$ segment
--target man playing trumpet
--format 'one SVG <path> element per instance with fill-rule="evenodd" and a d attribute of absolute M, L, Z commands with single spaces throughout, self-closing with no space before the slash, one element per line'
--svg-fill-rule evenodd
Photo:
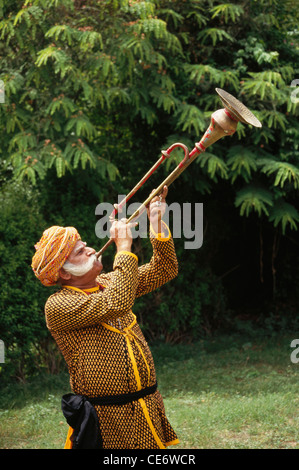
<path fill-rule="evenodd" d="M 150 262 L 139 267 L 137 256 L 131 252 L 132 236 L 131 230 L 135 223 L 128 223 L 123 219 L 112 223 L 111 236 L 117 248 L 112 273 L 102 274 L 103 267 L 94 249 L 87 246 L 74 227 L 51 227 L 44 232 L 40 241 L 35 245 L 36 251 L 32 261 L 32 268 L 37 278 L 46 286 L 58 284 L 61 289 L 49 297 L 45 307 L 47 325 L 66 361 L 70 375 L 72 394 L 63 395 L 62 409 L 70 426 L 65 448 L 151 449 L 162 449 L 169 445 L 178 443 L 177 437 L 166 417 L 162 397 L 157 389 L 155 369 L 151 352 L 132 311 L 135 299 L 158 288 L 175 277 L 178 271 L 178 267 L 173 240 L 167 226 L 162 220 L 166 205 L 165 200 L 168 190 L 166 185 L 161 195 L 153 198 L 147 210 L 150 223 L 150 239 L 154 250 Z"/>

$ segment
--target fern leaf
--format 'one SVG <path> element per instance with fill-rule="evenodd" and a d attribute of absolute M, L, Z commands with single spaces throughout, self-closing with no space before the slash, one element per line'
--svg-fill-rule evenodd
<path fill-rule="evenodd" d="M 286 229 L 288 225 L 292 230 L 297 230 L 297 224 L 299 221 L 299 214 L 296 208 L 292 205 L 282 200 L 278 200 L 271 209 L 269 216 L 269 221 L 273 222 L 275 227 L 281 224 L 283 234 L 285 234 Z"/>
<path fill-rule="evenodd" d="M 208 16 L 207 15 L 207 9 L 203 7 L 205 6 L 196 5 L 194 1 L 192 10 L 187 13 L 186 17 L 187 19 L 191 18 L 196 22 L 198 27 L 201 28 L 207 24 L 209 20 Z"/>
<path fill-rule="evenodd" d="M 46 113 L 52 115 L 57 111 L 61 109 L 65 110 L 64 111 L 65 117 L 69 117 L 70 114 L 75 111 L 75 105 L 72 100 L 71 100 L 63 95 L 64 96 L 59 96 L 58 98 L 54 98 L 46 110 Z"/>
<path fill-rule="evenodd" d="M 281 94 L 280 87 L 284 87 L 285 83 L 280 73 L 269 70 L 264 70 L 266 71 L 255 73 L 257 72 L 249 72 L 248 75 L 252 78 L 244 78 L 243 89 L 249 96 L 253 96 L 257 95 L 263 100 L 265 99 L 274 100 L 279 103 L 282 99 Z"/>
<path fill-rule="evenodd" d="M 255 154 L 245 147 L 241 146 L 242 145 L 232 146 L 228 152 L 228 158 L 227 163 L 230 167 L 231 171 L 233 172 L 232 177 L 232 182 L 234 182 L 238 175 L 242 175 L 246 182 L 248 182 L 251 176 L 251 170 L 256 171 L 257 168 Z"/>
<path fill-rule="evenodd" d="M 198 39 L 201 40 L 202 44 L 204 44 L 210 40 L 212 41 L 213 46 L 214 46 L 219 42 L 224 41 L 222 40 L 226 39 L 232 42 L 234 41 L 233 37 L 223 30 L 218 28 L 208 28 L 201 31 L 198 35 Z"/>
<path fill-rule="evenodd" d="M 68 164 L 72 164 L 73 169 L 78 167 L 81 162 L 81 166 L 84 170 L 88 162 L 91 168 L 96 168 L 96 162 L 93 154 L 88 146 L 80 139 L 73 139 L 68 142 L 64 151 L 63 157 Z"/>
<path fill-rule="evenodd" d="M 117 167 L 113 164 L 110 162 L 107 163 L 107 168 L 106 168 L 110 181 L 115 181 L 119 173 Z"/>
<path fill-rule="evenodd" d="M 28 179 L 32 185 L 35 185 L 36 183 L 36 174 L 35 170 L 33 166 L 28 166 L 27 164 L 23 164 L 18 168 L 16 169 L 15 174 L 15 178 L 16 180 L 21 182 L 24 180 Z"/>
<path fill-rule="evenodd" d="M 266 159 L 262 159 L 258 162 L 262 166 L 261 171 L 267 175 L 276 174 L 274 185 L 283 188 L 286 182 L 293 184 L 294 188 L 297 189 L 299 188 L 299 168 L 287 162 L 284 162 Z"/>
<path fill-rule="evenodd" d="M 155 5 L 150 1 L 151 2 L 145 1 L 146 2 L 139 1 L 141 2 L 129 2 L 129 4 L 124 5 L 122 9 L 125 12 L 129 12 L 134 15 L 136 15 L 142 19 L 146 18 L 149 16 L 153 16 L 155 12 Z"/>
<path fill-rule="evenodd" d="M 9 143 L 9 147 L 8 150 L 10 151 L 16 147 L 17 147 L 20 152 L 25 152 L 30 148 L 36 148 L 37 139 L 33 132 L 32 132 L 28 130 L 25 132 L 21 132 L 17 134 L 16 133 Z"/>
<path fill-rule="evenodd" d="M 158 87 L 152 87 L 150 94 L 150 95 L 159 108 L 163 108 L 165 111 L 169 113 L 175 109 L 177 100 L 174 98 L 172 94 L 165 90 L 164 90 L 157 86 Z"/>
<path fill-rule="evenodd" d="M 218 16 L 221 16 L 221 18 L 224 18 L 225 23 L 227 23 L 231 21 L 234 22 L 244 13 L 244 10 L 242 6 L 236 5 L 229 3 L 225 3 L 227 4 L 221 4 L 211 8 L 212 18 L 213 19 Z"/>
<path fill-rule="evenodd" d="M 23 172 L 21 177 L 22 179 L 26 177 L 30 180 L 33 185 L 37 184 L 36 183 L 36 177 L 34 169 L 31 167 L 27 167 Z"/>
<path fill-rule="evenodd" d="M 61 157 L 56 157 L 55 162 L 56 169 L 57 175 L 58 177 L 62 177 L 65 173 L 65 162 L 63 158 Z"/>
<path fill-rule="evenodd" d="M 175 27 L 175 28 L 180 24 L 184 22 L 184 18 L 182 15 L 175 11 L 170 9 L 159 9 L 159 11 L 158 13 L 166 18 L 166 23 L 168 24 L 171 17 L 171 21 L 172 20 Z"/>
<path fill-rule="evenodd" d="M 153 125 L 157 120 L 157 117 L 156 112 L 154 108 L 148 105 L 144 105 L 138 109 L 139 112 L 143 120 L 144 119 L 149 125 Z"/>
<path fill-rule="evenodd" d="M 263 188 L 257 187 L 253 185 L 249 185 L 237 192 L 235 202 L 235 206 L 240 208 L 240 215 L 242 216 L 245 214 L 247 217 L 251 211 L 256 211 L 260 217 L 264 212 L 267 216 L 269 215 L 268 206 L 273 206 L 273 197 L 271 192 Z"/>
<path fill-rule="evenodd" d="M 95 132 L 95 129 L 91 122 L 85 116 L 81 115 L 82 116 L 78 115 L 76 116 L 72 116 L 67 123 L 65 128 L 66 132 L 73 130 L 75 130 L 76 135 L 80 137 L 81 136 L 86 137 L 90 139 L 92 138 Z"/>
<path fill-rule="evenodd" d="M 198 65 L 190 65 L 188 64 L 184 67 L 186 72 L 190 75 L 190 79 L 194 81 L 198 86 L 205 78 L 212 82 L 213 83 L 219 83 L 219 82 L 221 78 L 221 71 L 210 65 L 206 65 L 202 64 Z"/>
<path fill-rule="evenodd" d="M 276 186 L 280 185 L 282 188 L 287 180 L 289 183 L 293 183 L 295 189 L 299 189 L 299 169 L 293 165 L 292 165 L 288 163 L 281 163 L 280 162 L 278 171 L 277 171 L 275 180 L 274 185 Z"/>
<path fill-rule="evenodd" d="M 24 87 L 24 83 L 25 81 L 23 77 L 20 73 L 16 72 L 15 72 L 5 80 L 5 95 L 8 97 L 15 94 L 19 91 Z"/>
<path fill-rule="evenodd" d="M 49 58 L 54 56 L 53 55 L 57 52 L 55 46 L 50 46 L 38 52 L 38 57 L 35 63 L 38 67 L 39 67 L 46 64 Z"/>
<path fill-rule="evenodd" d="M 288 120 L 286 116 L 282 113 L 277 110 L 261 110 L 258 115 L 261 120 L 266 123 L 269 128 L 275 128 L 273 129 L 281 128 L 284 130 L 286 130 L 288 124 Z"/>
<path fill-rule="evenodd" d="M 101 50 L 103 47 L 103 43 L 102 36 L 99 32 L 93 31 L 85 31 L 80 34 L 78 38 L 81 49 L 85 51 L 95 47 L 99 47 Z"/>
<path fill-rule="evenodd" d="M 215 179 L 215 175 L 219 173 L 221 178 L 226 179 L 228 178 L 228 174 L 227 170 L 228 170 L 226 163 L 220 158 L 213 154 L 208 152 L 203 152 L 205 153 L 201 154 L 197 161 L 199 161 L 198 162 L 202 168 L 207 167 L 207 171 L 209 175 L 212 179 Z"/>
<path fill-rule="evenodd" d="M 99 157 L 98 160 L 97 168 L 103 178 L 105 178 L 105 177 L 107 173 L 110 180 L 111 181 L 115 181 L 117 177 L 118 175 L 119 177 L 119 171 L 117 167 L 111 162 L 107 160 L 102 157 Z"/>
<path fill-rule="evenodd" d="M 184 103 L 176 110 L 175 116 L 177 119 L 177 128 L 182 128 L 182 131 L 187 131 L 191 133 L 194 130 L 198 136 L 206 127 L 206 121 L 204 115 L 200 109 L 193 105 L 188 104 Z"/>
<path fill-rule="evenodd" d="M 22 21 L 24 18 L 28 26 L 29 24 L 30 26 L 30 16 L 27 9 L 24 8 L 24 9 L 19 10 L 15 17 L 13 25 L 16 26 L 17 23 Z"/>
<path fill-rule="evenodd" d="M 49 29 L 45 35 L 45 37 L 53 37 L 56 41 L 60 38 L 62 41 L 67 42 L 70 47 L 73 43 L 73 39 L 74 33 L 72 29 L 66 25 L 56 25 Z"/>

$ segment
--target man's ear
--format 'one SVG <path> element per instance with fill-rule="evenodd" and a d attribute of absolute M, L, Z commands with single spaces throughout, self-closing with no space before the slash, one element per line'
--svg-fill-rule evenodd
<path fill-rule="evenodd" d="M 66 272 L 64 268 L 62 268 L 64 267 L 60 268 L 59 273 L 60 278 L 66 280 L 72 279 L 71 278 L 71 274 Z"/>

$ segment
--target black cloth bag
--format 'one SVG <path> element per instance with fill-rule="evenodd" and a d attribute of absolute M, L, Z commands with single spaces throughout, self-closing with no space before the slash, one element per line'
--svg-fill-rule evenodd
<path fill-rule="evenodd" d="M 71 393 L 63 395 L 61 405 L 63 414 L 70 427 L 74 429 L 71 439 L 73 449 L 103 449 L 103 444 L 97 414 L 93 405 L 97 405 L 101 406 L 108 405 L 122 405 L 139 399 L 154 393 L 157 389 L 157 382 L 153 385 L 145 388 L 138 391 L 126 394 L 89 398 L 84 396 Z"/>
<path fill-rule="evenodd" d="M 62 396 L 62 410 L 67 422 L 74 430 L 74 431 L 71 437 L 72 445 L 73 449 L 102 449 L 102 440 L 96 411 L 92 404 L 83 396 L 70 393 Z"/>

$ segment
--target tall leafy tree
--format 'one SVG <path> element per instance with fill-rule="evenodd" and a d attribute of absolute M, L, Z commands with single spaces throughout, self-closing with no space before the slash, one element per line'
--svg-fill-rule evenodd
<path fill-rule="evenodd" d="M 183 66 L 184 77 L 189 86 L 185 86 L 186 98 L 177 108 L 177 130 L 197 133 L 205 128 L 206 112 L 217 108 L 214 88 L 219 86 L 232 93 L 254 111 L 263 124 L 262 130 L 252 130 L 239 124 L 238 136 L 241 142 L 220 142 L 198 161 L 208 179 L 203 182 L 203 192 L 215 178 L 229 179 L 235 190 L 235 205 L 240 208 L 240 215 L 249 215 L 252 211 L 261 217 L 265 216 L 285 233 L 286 227 L 296 230 L 299 219 L 297 199 L 299 170 L 298 137 L 298 99 L 293 98 L 291 85 L 296 76 L 298 59 L 298 34 L 297 30 L 298 12 L 292 2 L 279 2 L 274 0 L 226 3 L 210 2 L 162 2 L 164 7 L 163 14 L 167 16 L 181 39 L 185 38 L 184 56 L 187 60 Z M 176 10 L 176 17 L 167 8 Z"/>
<path fill-rule="evenodd" d="M 0 25 L 3 51 L 2 78 L 5 84 L 6 104 L 1 109 L 1 126 L 7 135 L 2 150 L 7 162 L 12 165 L 15 176 L 21 179 L 26 176 L 35 184 L 36 177 L 43 178 L 50 167 L 55 166 L 58 177 L 79 166 L 96 168 L 102 176 L 106 175 L 113 180 L 117 174 L 117 168 L 109 153 L 106 141 L 109 131 L 109 116 L 119 113 L 118 107 L 126 107 L 128 115 L 135 117 L 139 115 L 150 123 L 155 119 L 154 103 L 170 107 L 165 96 L 173 89 L 174 85 L 170 78 L 158 72 L 166 62 L 165 55 L 179 53 L 183 50 L 177 37 L 168 32 L 165 22 L 154 16 L 155 6 L 153 2 L 106 1 L 53 1 L 36 0 L 32 2 L 15 2 L 3 7 L 3 18 Z M 122 153 L 126 143 L 124 139 Z"/>
<path fill-rule="evenodd" d="M 276 0 L 224 3 L 209 1 L 110 1 L 34 0 L 3 3 L 0 30 L 2 42 L 2 79 L 5 85 L 6 103 L 1 106 L 0 125 L 4 133 L 2 156 L 7 166 L 12 166 L 14 175 L 20 179 L 27 177 L 34 183 L 37 177 L 43 178 L 49 168 L 55 166 L 58 177 L 73 169 L 91 167 L 113 181 L 118 175 L 119 155 L 129 158 L 136 123 L 141 120 L 149 129 L 164 122 L 159 136 L 168 144 L 176 137 L 185 138 L 189 144 L 206 129 L 208 115 L 220 105 L 213 88 L 222 87 L 233 93 L 253 109 L 263 123 L 263 130 L 254 131 L 239 124 L 238 135 L 240 142 L 218 144 L 200 160 L 202 191 L 206 191 L 217 178 L 229 180 L 235 189 L 235 203 L 243 216 L 253 212 L 266 217 L 285 232 L 286 228 L 297 229 L 299 215 L 294 199 L 299 185 L 298 154 L 298 99 L 292 99 L 290 86 L 296 75 L 296 61 L 298 57 L 297 12 L 292 1 L 282 3 Z M 117 143 L 107 144 L 116 115 L 120 138 Z"/>
<path fill-rule="evenodd" d="M 242 222 L 254 240 L 247 243 L 248 257 L 259 250 L 261 278 L 266 246 L 263 237 L 270 241 L 271 271 L 275 288 L 278 241 L 283 238 L 295 247 L 292 236 L 299 227 L 298 192 L 299 179 L 297 66 L 298 62 L 298 8 L 292 0 L 257 0 L 225 2 L 213 0 L 154 0 L 150 1 L 128 0 L 0 0 L 0 79 L 4 82 L 5 102 L 0 104 L 0 125 L 2 140 L 0 152 L 0 182 L 6 187 L 2 194 L 7 213 L 1 226 L 2 250 L 10 248 L 11 255 L 15 256 L 14 247 L 6 242 L 12 238 L 8 222 L 12 213 L 18 233 L 25 233 L 31 245 L 36 236 L 28 214 L 28 205 L 32 204 L 32 213 L 39 219 L 39 228 L 47 222 L 69 223 L 72 210 L 82 228 L 89 215 L 78 203 L 78 192 L 84 203 L 97 193 L 93 204 L 105 199 L 114 202 L 115 195 L 129 191 L 162 149 L 179 140 L 192 148 L 208 126 L 211 113 L 221 106 L 214 88 L 222 87 L 244 102 L 264 124 L 262 130 L 239 124 L 237 135 L 220 141 L 199 157 L 175 184 L 176 193 L 182 202 L 205 200 L 205 242 L 200 254 L 191 250 L 181 258 L 181 274 L 175 289 L 166 286 L 167 302 L 161 293 L 141 306 L 141 313 L 159 308 L 150 326 L 144 316 L 144 325 L 154 338 L 162 334 L 178 339 L 185 334 L 195 336 L 203 327 L 207 332 L 219 323 L 226 306 L 222 283 L 228 269 L 226 265 L 221 275 L 220 251 L 228 251 L 227 258 L 234 258 L 234 244 Z M 293 255 L 285 249 L 282 267 L 285 282 L 296 287 L 297 270 Z M 20 278 L 28 279 L 31 248 L 27 248 L 27 256 L 22 265 L 16 264 Z M 11 193 L 25 181 L 32 186 L 36 197 L 28 199 L 28 186 L 22 198 Z M 17 220 L 14 201 L 25 204 L 22 210 L 29 222 L 23 230 L 24 220 Z M 2 307 L 12 312 L 22 297 L 18 295 L 14 305 L 7 293 Z M 29 332 L 18 328 L 19 342 L 30 354 L 31 346 L 23 337 Z M 38 300 L 40 293 L 36 290 L 35 317 L 38 331 L 40 306 Z M 230 285 L 230 292 L 236 293 L 246 283 L 242 280 Z M 178 154 L 168 161 L 166 170 L 182 158 Z M 86 186 L 96 186 L 93 196 L 86 194 Z M 212 218 L 213 230 L 208 230 L 206 221 Z M 178 241 L 179 255 L 184 250 Z M 42 204 L 43 216 L 36 206 Z M 32 296 L 25 296 L 29 306 Z M 255 288 L 249 283 L 251 296 Z M 94 181 L 101 183 L 101 192 Z M 32 284 L 27 280 L 28 293 Z M 220 250 L 224 241 L 227 249 Z M 18 183 L 10 186 L 12 180 Z"/>

